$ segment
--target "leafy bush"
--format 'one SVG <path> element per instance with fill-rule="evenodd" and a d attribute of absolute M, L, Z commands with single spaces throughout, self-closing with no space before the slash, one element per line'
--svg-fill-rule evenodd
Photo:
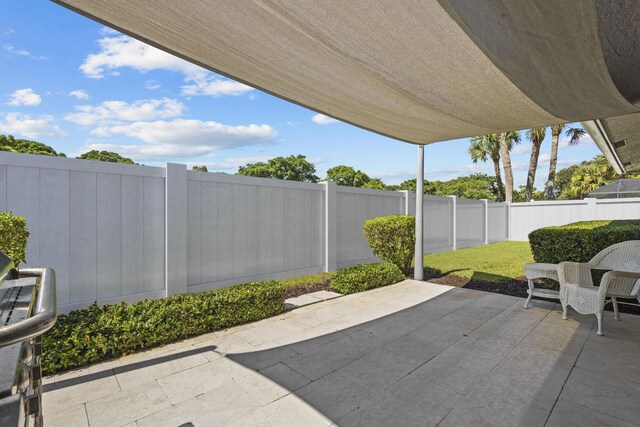
<path fill-rule="evenodd" d="M 375 256 L 389 262 L 393 263 L 404 272 L 407 272 L 410 267 L 413 260 L 415 248 L 415 219 L 413 216 L 401 215 L 390 215 L 370 219 L 364 222 L 363 227 L 364 234 Z"/>
<path fill-rule="evenodd" d="M 29 232 L 27 228 L 25 218 L 13 215 L 11 212 L 0 212 L 0 251 L 12 259 L 16 267 L 22 262 L 26 262 L 26 254 L 27 240 L 29 236 Z"/>
<path fill-rule="evenodd" d="M 535 262 L 550 263 L 558 263 L 562 261 L 587 262 L 600 251 L 616 243 L 631 240 L 640 240 L 640 220 L 614 220 L 612 221 L 586 221 L 573 223 L 562 226 L 547 227 L 532 231 L 529 235 L 529 241 Z"/>
<path fill-rule="evenodd" d="M 266 282 L 252 283 L 194 294 L 185 293 L 158 300 L 147 300 L 131 304 L 124 303 L 100 306 L 94 304 L 84 309 L 73 311 L 66 315 L 60 315 L 55 326 L 44 335 L 43 368 L 46 374 L 83 366 L 137 351 L 169 343 L 192 336 L 276 315 L 285 311 L 282 284 L 276 280 Z"/>
<path fill-rule="evenodd" d="M 402 281 L 405 277 L 402 272 L 395 264 L 378 262 L 370 264 L 362 264 L 338 270 L 334 276 L 331 285 L 331 289 L 342 294 L 349 294 L 390 285 Z"/>

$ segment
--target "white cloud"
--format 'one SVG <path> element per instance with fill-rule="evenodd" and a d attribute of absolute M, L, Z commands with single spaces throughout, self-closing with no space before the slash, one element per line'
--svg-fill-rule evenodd
<path fill-rule="evenodd" d="M 9 27 L 7 29 L 2 32 L 2 36 L 6 36 L 4 37 L 10 36 L 10 35 L 15 33 L 15 30 L 13 28 Z"/>
<path fill-rule="evenodd" d="M 28 51 L 23 49 L 17 48 L 10 44 L 4 44 L 3 49 L 8 53 L 20 56 L 28 57 L 32 59 L 40 60 L 44 60 L 49 59 L 45 56 L 37 55 L 35 55 Z"/>
<path fill-rule="evenodd" d="M 82 90 L 76 90 L 69 92 L 68 96 L 74 97 L 75 98 L 79 100 L 87 100 L 90 98 L 86 91 Z"/>
<path fill-rule="evenodd" d="M 239 96 L 255 90 L 248 86 L 216 75 L 202 68 L 170 54 L 132 38 L 109 29 L 104 29 L 100 32 L 104 37 L 98 40 L 100 50 L 96 53 L 88 55 L 80 67 L 81 71 L 89 78 L 103 78 L 106 72 L 110 71 L 109 75 L 116 76 L 120 74 L 116 69 L 131 68 L 143 73 L 154 70 L 165 70 L 183 73 L 186 84 L 182 86 L 182 94 L 189 96 L 208 96 L 217 97 L 226 95 Z M 147 89 L 155 89 L 161 86 L 156 82 L 150 79 L 145 85 Z"/>
<path fill-rule="evenodd" d="M 145 83 L 145 88 L 149 90 L 153 90 L 157 89 L 161 87 L 161 84 L 154 80 L 147 80 Z"/>
<path fill-rule="evenodd" d="M 88 55 L 80 67 L 81 71 L 89 78 L 103 78 L 105 71 L 121 68 L 132 68 L 144 73 L 152 70 L 161 69 L 180 72 L 193 76 L 205 73 L 201 68 L 177 57 L 127 36 L 107 34 L 98 41 L 100 49 L 98 53 Z"/>
<path fill-rule="evenodd" d="M 50 116 L 44 116 L 34 117 L 15 112 L 5 114 L 4 120 L 0 121 L 0 133 L 24 136 L 29 138 L 52 137 L 63 137 L 67 134 L 61 130 L 58 126 L 52 123 L 54 117 Z"/>
<path fill-rule="evenodd" d="M 121 34 L 116 30 L 105 26 L 100 29 L 99 32 L 102 35 L 114 35 Z"/>
<path fill-rule="evenodd" d="M 65 120 L 84 126 L 106 125 L 121 124 L 124 122 L 135 122 L 147 120 L 154 120 L 178 117 L 183 114 L 184 106 L 181 102 L 173 99 L 163 98 L 161 99 L 155 99 L 139 100 L 129 103 L 122 101 L 106 101 L 96 106 L 88 105 L 83 105 L 75 107 L 77 112 L 66 115 Z"/>
<path fill-rule="evenodd" d="M 531 150 L 531 144 L 529 143 L 522 143 L 512 147 L 511 153 L 515 155 L 520 154 L 529 153 Z"/>
<path fill-rule="evenodd" d="M 199 77 L 191 79 L 192 83 L 187 85 L 182 86 L 182 92 L 184 95 L 197 96 L 208 96 L 217 97 L 226 95 L 239 96 L 254 90 L 253 88 L 238 82 L 210 75 L 205 77 Z"/>
<path fill-rule="evenodd" d="M 38 106 L 41 102 L 41 97 L 30 88 L 23 89 L 17 90 L 10 95 L 10 99 L 7 105 L 20 106 Z"/>
<path fill-rule="evenodd" d="M 134 144 L 129 145 L 125 144 L 97 143 L 89 143 L 79 150 L 77 154 L 92 150 L 104 151 L 113 151 L 138 161 L 154 161 L 186 159 L 205 156 L 211 152 L 211 148 L 207 146 L 187 146 L 176 144 L 142 144 L 138 145 Z"/>
<path fill-rule="evenodd" d="M 315 123 L 321 125 L 326 125 L 339 122 L 339 121 L 335 119 L 322 114 L 317 114 L 313 116 L 311 120 Z"/>
<path fill-rule="evenodd" d="M 129 124 L 98 128 L 93 133 L 98 136 L 121 135 L 138 139 L 151 144 L 162 145 L 174 145 L 184 147 L 201 147 L 212 151 L 243 146 L 264 144 L 274 141 L 278 133 L 270 126 L 265 124 L 261 125 L 254 124 L 237 126 L 232 126 L 210 121 L 176 119 L 171 121 L 160 120 L 151 122 L 137 122 Z"/>

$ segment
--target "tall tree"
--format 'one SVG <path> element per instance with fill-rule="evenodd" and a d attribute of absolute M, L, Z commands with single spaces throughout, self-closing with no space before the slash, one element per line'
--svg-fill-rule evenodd
<path fill-rule="evenodd" d="M 262 162 L 252 163 L 240 167 L 238 171 L 238 175 L 250 176 L 277 179 L 310 182 L 317 182 L 319 178 L 315 174 L 315 166 L 311 163 L 307 161 L 304 155 L 291 156 L 285 157 L 278 157 L 271 159 L 266 163 Z"/>
<path fill-rule="evenodd" d="M 51 147 L 42 143 L 34 141 L 21 139 L 16 139 L 11 135 L 0 135 L 0 151 L 5 151 L 30 154 L 66 157 L 64 153 L 59 153 Z"/>
<path fill-rule="evenodd" d="M 192 168 L 193 171 L 204 172 L 208 172 L 208 169 L 206 165 L 198 166 L 199 165 L 194 165 Z"/>
<path fill-rule="evenodd" d="M 500 155 L 502 161 L 505 177 L 505 194 L 504 201 L 509 202 L 513 202 L 514 185 L 512 168 L 510 154 L 512 147 L 520 142 L 520 134 L 516 131 L 511 131 L 507 132 L 502 132 L 498 134 L 498 143 Z"/>
<path fill-rule="evenodd" d="M 365 173 L 352 167 L 343 165 L 339 165 L 327 170 L 327 180 L 334 181 L 337 185 L 353 187 L 362 187 L 370 181 L 370 177 Z"/>
<path fill-rule="evenodd" d="M 529 166 L 524 196 L 524 200 L 528 201 L 532 199 L 536 172 L 541 146 L 545 137 L 547 126 L 539 127 L 532 128 L 527 131 L 527 138 L 531 141 L 532 145 Z"/>
<path fill-rule="evenodd" d="M 500 151 L 498 135 L 494 133 L 477 136 L 471 138 L 471 143 L 468 150 L 471 159 L 474 164 L 479 161 L 486 162 L 490 158 L 493 162 L 497 188 L 499 196 L 499 200 L 504 201 L 505 199 L 505 191 L 501 176 L 500 165 Z"/>
<path fill-rule="evenodd" d="M 559 138 L 562 132 L 566 127 L 565 135 L 570 138 L 569 143 L 571 145 L 579 144 L 579 140 L 587 133 L 583 130 L 585 129 L 570 127 L 568 129 L 566 124 L 557 124 L 551 126 L 551 131 L 552 139 L 549 172 L 548 179 L 544 191 L 545 197 L 551 200 L 555 199 L 559 193 L 555 184 L 555 177 L 557 165 L 559 142 Z"/>
<path fill-rule="evenodd" d="M 106 162 L 118 163 L 129 164 L 134 164 L 133 160 L 129 158 L 121 156 L 120 154 L 114 152 L 104 151 L 92 150 L 83 154 L 78 157 L 80 159 L 99 161 Z"/>
<path fill-rule="evenodd" d="M 377 178 L 372 178 L 374 179 L 370 179 L 367 183 L 363 185 L 363 188 L 376 189 L 381 190 L 385 190 L 389 189 L 387 187 L 381 179 Z"/>

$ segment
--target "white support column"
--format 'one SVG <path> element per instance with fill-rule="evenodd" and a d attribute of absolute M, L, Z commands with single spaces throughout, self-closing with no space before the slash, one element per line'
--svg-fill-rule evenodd
<path fill-rule="evenodd" d="M 481 199 L 484 203 L 484 243 L 486 246 L 489 242 L 489 216 L 488 203 L 488 199 Z"/>
<path fill-rule="evenodd" d="M 166 295 L 170 296 L 187 291 L 187 174 L 186 165 L 180 164 L 167 163 L 166 167 L 165 190 L 165 283 Z"/>
<path fill-rule="evenodd" d="M 415 231 L 416 235 L 415 244 L 414 273 L 414 280 L 423 280 L 424 276 L 423 261 L 423 211 L 424 177 L 424 145 L 418 145 L 417 171 L 416 188 L 416 203 L 415 226 Z"/>
<path fill-rule="evenodd" d="M 324 240 L 325 260 L 324 271 L 327 272 L 337 271 L 337 186 L 335 182 L 330 181 L 326 181 L 321 183 L 325 186 L 325 242 Z"/>
<path fill-rule="evenodd" d="M 446 196 L 451 198 L 452 200 L 452 250 L 457 250 L 457 196 Z"/>

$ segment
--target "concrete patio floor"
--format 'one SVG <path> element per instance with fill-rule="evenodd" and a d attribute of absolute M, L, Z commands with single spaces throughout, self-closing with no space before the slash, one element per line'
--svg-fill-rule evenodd
<path fill-rule="evenodd" d="M 310 305 L 270 319 L 202 336 L 51 378 L 45 382 L 44 411 L 46 426 L 237 426 L 414 426 L 517 426 L 625 426 L 640 425 L 640 316 L 624 315 L 619 323 L 605 312 L 605 337 L 595 335 L 595 316 L 581 316 L 571 310 L 569 320 L 563 320 L 557 304 L 535 300 L 531 309 L 522 309 L 523 299 L 414 281 L 406 281 L 393 286 Z"/>

